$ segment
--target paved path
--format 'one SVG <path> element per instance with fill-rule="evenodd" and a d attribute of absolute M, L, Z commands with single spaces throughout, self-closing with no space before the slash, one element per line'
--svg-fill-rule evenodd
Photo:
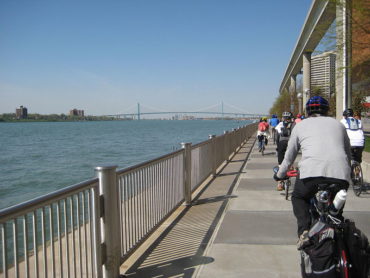
<path fill-rule="evenodd" d="M 260 278 L 267 277 L 299 277 L 299 255 L 295 247 L 296 239 L 296 228 L 295 219 L 291 207 L 291 202 L 285 200 L 281 192 L 276 191 L 276 183 L 272 178 L 272 169 L 277 163 L 274 146 L 268 145 L 264 157 L 254 147 L 248 160 L 238 185 L 235 189 L 234 194 L 239 197 L 231 200 L 212 246 L 207 255 L 215 259 L 214 263 L 204 266 L 199 277 L 256 277 Z"/>
<path fill-rule="evenodd" d="M 202 272 L 198 277 L 204 278 L 209 277 L 281 277 L 300 277 L 299 255 L 296 249 L 296 221 L 292 211 L 291 202 L 285 200 L 281 193 L 275 190 L 275 182 L 271 179 L 273 166 L 277 164 L 277 158 L 274 154 L 274 146 L 267 146 L 267 155 L 263 156 L 254 148 L 242 174 L 240 181 L 233 194 L 239 197 L 231 200 L 212 246 L 206 255 L 213 258 L 214 262 L 204 266 Z M 344 216 L 355 220 L 358 226 L 370 237 L 370 195 L 365 195 L 360 198 L 356 197 L 350 188 Z"/>
<path fill-rule="evenodd" d="M 192 206 L 182 210 L 174 221 L 167 224 L 165 231 L 129 269 L 126 273 L 127 277 L 197 277 L 202 278 L 225 277 L 261 278 L 268 277 L 279 277 L 283 278 L 300 277 L 299 254 L 296 248 L 296 222 L 292 211 L 291 202 L 285 200 L 283 195 L 275 189 L 276 185 L 272 178 L 272 168 L 278 163 L 274 151 L 274 146 L 268 145 L 265 156 L 261 155 L 254 145 L 255 138 L 251 138 L 245 146 L 235 155 L 233 159 L 220 170 L 216 178 L 212 179 L 201 191 L 196 198 Z M 370 195 L 365 195 L 360 198 L 354 196 L 350 189 L 345 211 L 345 216 L 354 219 L 360 228 L 370 237 Z"/>

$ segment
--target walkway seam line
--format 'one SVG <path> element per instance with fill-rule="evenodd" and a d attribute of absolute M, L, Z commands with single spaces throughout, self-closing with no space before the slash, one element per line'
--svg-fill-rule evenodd
<path fill-rule="evenodd" d="M 212 246 L 220 228 L 222 223 L 230 204 L 231 199 L 227 199 L 226 204 L 221 216 L 207 245 L 204 250 L 203 255 L 204 257 L 208 254 L 211 247 Z M 248 159 L 251 154 L 256 142 L 256 138 L 254 138 L 254 141 L 251 146 L 246 156 L 244 164 L 241 169 L 245 169 L 246 166 L 248 162 Z M 198 277 L 198 276 L 206 265 L 202 264 L 200 266 L 196 267 L 196 269 L 193 274 L 192 277 Z M 238 179 L 230 195 L 232 195 L 238 187 L 240 182 L 241 176 L 239 173 L 238 178 Z M 249 140 L 247 140 L 244 145 L 246 145 L 247 144 Z M 248 139 L 252 139 L 253 135 Z"/>

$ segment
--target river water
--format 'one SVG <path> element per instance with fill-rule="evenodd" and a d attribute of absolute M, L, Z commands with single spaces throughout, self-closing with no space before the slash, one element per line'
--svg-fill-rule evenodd
<path fill-rule="evenodd" d="M 89 122 L 44 122 L 0 123 L 0 208 L 7 207 L 48 193 L 69 185 L 75 184 L 94 177 L 94 167 L 104 165 L 118 165 L 119 169 L 152 159 L 172 151 L 181 147 L 180 142 L 190 142 L 194 144 L 208 139 L 209 134 L 221 135 L 226 130 L 230 130 L 249 123 L 248 121 L 212 120 L 179 121 L 159 120 L 142 120 L 140 121 L 111 121 Z"/>

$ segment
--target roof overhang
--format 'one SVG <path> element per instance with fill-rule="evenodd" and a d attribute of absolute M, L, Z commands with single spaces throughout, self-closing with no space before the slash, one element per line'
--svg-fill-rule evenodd
<path fill-rule="evenodd" d="M 303 65 L 302 58 L 303 53 L 308 52 L 313 52 L 316 47 L 319 43 L 335 19 L 336 15 L 336 6 L 333 0 L 313 0 L 312 4 L 302 29 L 298 40 L 294 49 L 279 90 L 282 94 L 283 89 L 287 87 L 290 83 L 290 77 L 297 74 L 301 71 Z"/>

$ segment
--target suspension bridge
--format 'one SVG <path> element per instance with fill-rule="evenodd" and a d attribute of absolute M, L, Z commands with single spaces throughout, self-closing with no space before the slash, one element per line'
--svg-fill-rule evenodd
<path fill-rule="evenodd" d="M 264 116 L 267 116 L 267 114 L 260 114 L 247 112 L 243 109 L 227 103 L 221 102 L 221 103 L 193 111 L 164 111 L 144 105 L 137 103 L 137 105 L 131 106 L 125 110 L 126 112 L 116 114 L 106 115 L 103 116 L 125 119 L 139 120 L 146 116 L 153 118 L 159 117 L 159 118 L 182 119 L 190 119 L 209 118 L 226 119 L 230 118 L 245 119 L 257 119 Z"/>

